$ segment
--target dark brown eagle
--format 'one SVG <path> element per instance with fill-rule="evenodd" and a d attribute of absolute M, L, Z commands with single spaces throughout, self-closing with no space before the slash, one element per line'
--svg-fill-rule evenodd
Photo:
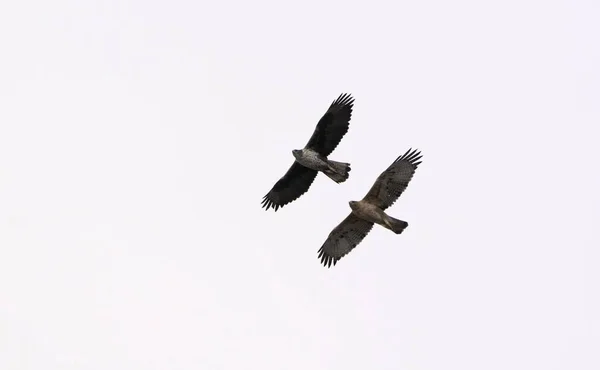
<path fill-rule="evenodd" d="M 408 226 L 407 222 L 389 216 L 384 211 L 396 201 L 407 187 L 421 161 L 422 156 L 420 151 L 409 149 L 405 154 L 399 157 L 380 175 L 364 198 L 360 201 L 350 201 L 349 204 L 352 211 L 329 235 L 327 239 L 318 251 L 318 256 L 324 266 L 329 267 L 347 254 L 363 240 L 376 223 L 398 234 L 402 233 L 404 229 Z"/>
<path fill-rule="evenodd" d="M 327 158 L 337 146 L 348 130 L 354 102 L 354 98 L 349 94 L 341 94 L 337 99 L 333 101 L 329 108 L 319 121 L 310 139 L 303 149 L 291 151 L 296 160 L 286 173 L 263 198 L 261 205 L 267 210 L 272 207 L 274 211 L 295 200 L 308 191 L 318 172 L 322 172 L 338 184 L 348 180 L 351 164 L 333 161 Z"/>

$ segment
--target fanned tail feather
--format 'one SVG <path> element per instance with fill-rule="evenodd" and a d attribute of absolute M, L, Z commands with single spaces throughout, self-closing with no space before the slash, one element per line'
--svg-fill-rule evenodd
<path fill-rule="evenodd" d="M 351 164 L 329 160 L 328 161 L 329 170 L 323 171 L 327 176 L 337 183 L 341 183 L 345 181 L 349 178 L 349 173 L 351 169 L 350 165 Z"/>
<path fill-rule="evenodd" d="M 385 226 L 395 233 L 396 234 L 401 234 L 408 225 L 408 223 L 404 221 L 397 219 L 394 218 L 388 215 L 385 222 Z"/>

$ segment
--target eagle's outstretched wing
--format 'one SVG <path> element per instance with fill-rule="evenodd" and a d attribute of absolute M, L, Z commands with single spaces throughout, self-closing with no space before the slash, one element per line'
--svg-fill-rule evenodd
<path fill-rule="evenodd" d="M 303 166 L 296 162 L 293 163 L 293 164 L 282 178 L 278 180 L 271 190 L 263 198 L 261 203 L 263 208 L 267 210 L 272 207 L 275 211 L 298 198 L 307 191 L 313 182 L 318 172 Z"/>
<path fill-rule="evenodd" d="M 323 245 L 318 251 L 318 256 L 324 266 L 329 267 L 336 264 L 338 260 L 347 254 L 361 242 L 371 230 L 374 224 L 364 220 L 351 213 L 339 225 L 334 228 Z"/>
<path fill-rule="evenodd" d="M 377 179 L 369 191 L 363 199 L 369 203 L 373 204 L 384 210 L 392 205 L 400 196 L 405 189 L 412 178 L 418 166 L 421 162 L 419 161 L 422 157 L 421 153 L 416 150 L 409 149 L 405 154 L 397 158 Z"/>
<path fill-rule="evenodd" d="M 314 150 L 324 156 L 330 155 L 340 142 L 343 137 L 348 131 L 353 108 L 354 98 L 349 94 L 342 94 L 334 101 L 333 101 L 329 108 L 319 121 L 311 137 L 305 147 Z"/>

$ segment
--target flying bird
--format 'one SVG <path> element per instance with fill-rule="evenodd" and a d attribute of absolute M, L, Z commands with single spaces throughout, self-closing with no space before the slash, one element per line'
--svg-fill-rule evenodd
<path fill-rule="evenodd" d="M 358 245 L 367 235 L 376 223 L 400 235 L 409 223 L 389 216 L 384 211 L 396 201 L 407 187 L 421 161 L 422 156 L 420 152 L 411 148 L 404 155 L 400 156 L 383 172 L 379 176 L 367 194 L 362 200 L 348 202 L 352 212 L 337 226 L 331 232 L 323 245 L 318 251 L 318 257 L 323 265 L 329 268 L 336 263 Z"/>
<path fill-rule="evenodd" d="M 263 198 L 261 204 L 265 210 L 272 208 L 276 211 L 287 204 L 297 199 L 302 195 L 307 192 L 316 177 L 318 172 L 322 172 L 338 184 L 347 180 L 351 169 L 349 163 L 337 162 L 327 158 L 338 145 L 348 130 L 353 108 L 354 98 L 349 94 L 341 94 L 337 99 L 333 101 L 329 108 L 319 121 L 311 137 L 303 149 L 296 149 L 292 150 L 295 161 L 284 176 L 276 182 L 272 189 Z"/>

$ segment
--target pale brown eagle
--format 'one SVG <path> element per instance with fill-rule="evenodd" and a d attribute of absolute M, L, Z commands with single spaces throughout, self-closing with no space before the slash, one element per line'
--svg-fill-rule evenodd
<path fill-rule="evenodd" d="M 323 245 L 318 251 L 318 256 L 324 266 L 329 267 L 347 254 L 361 242 L 376 223 L 388 229 L 399 235 L 408 226 L 407 222 L 389 216 L 384 211 L 396 201 L 407 187 L 421 161 L 422 156 L 420 152 L 411 148 L 403 155 L 399 157 L 380 175 L 364 198 L 360 201 L 350 201 L 349 204 L 352 211 L 329 235 Z"/>
<path fill-rule="evenodd" d="M 310 139 L 303 149 L 291 151 L 296 160 L 286 173 L 263 198 L 261 205 L 266 210 L 272 208 L 276 211 L 285 205 L 295 200 L 308 191 L 318 172 L 322 172 L 338 184 L 347 180 L 351 169 L 349 163 L 337 162 L 326 158 L 332 153 L 348 130 L 354 102 L 354 98 L 349 94 L 341 94 L 337 99 L 333 101 L 329 108 L 319 121 Z"/>

